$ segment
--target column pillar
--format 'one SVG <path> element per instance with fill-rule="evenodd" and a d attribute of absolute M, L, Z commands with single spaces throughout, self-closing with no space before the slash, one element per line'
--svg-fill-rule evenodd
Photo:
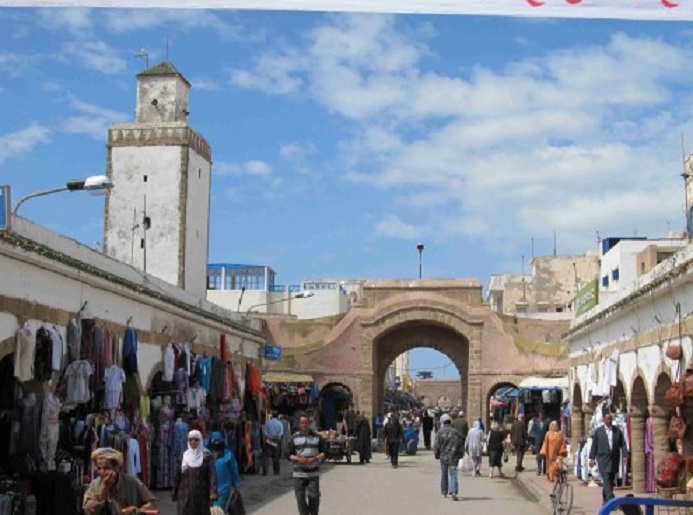
<path fill-rule="evenodd" d="M 570 422 L 571 424 L 571 437 L 572 449 L 573 451 L 577 450 L 577 445 L 583 433 L 586 433 L 585 428 L 585 417 L 581 407 L 572 409 Z"/>
<path fill-rule="evenodd" d="M 645 427 L 644 410 L 637 406 L 632 406 L 630 411 L 631 419 L 631 447 L 630 451 L 631 459 L 632 487 L 635 494 L 639 494 L 646 493 L 645 456 L 644 442 L 645 440 Z"/>
<path fill-rule="evenodd" d="M 651 411 L 651 416 L 653 424 L 654 442 L 654 448 L 655 464 L 661 463 L 668 451 L 668 440 L 667 436 L 668 428 L 668 410 L 655 405 Z"/>

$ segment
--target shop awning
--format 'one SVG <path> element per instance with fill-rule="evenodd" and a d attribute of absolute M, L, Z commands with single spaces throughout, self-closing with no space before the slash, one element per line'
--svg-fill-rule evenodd
<path fill-rule="evenodd" d="M 287 372 L 265 372 L 262 377 L 262 381 L 266 383 L 309 383 L 314 382 L 314 378 L 311 375 Z"/>
<path fill-rule="evenodd" d="M 546 377 L 532 376 L 526 378 L 519 383 L 518 388 L 521 389 L 540 389 L 544 390 L 553 389 L 568 389 L 569 385 L 567 376 L 563 377 Z"/>

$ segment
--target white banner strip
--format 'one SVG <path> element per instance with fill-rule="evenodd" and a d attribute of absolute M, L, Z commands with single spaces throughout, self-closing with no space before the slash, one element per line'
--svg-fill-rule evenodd
<path fill-rule="evenodd" d="M 680 21 L 693 21 L 693 0 L 478 0 L 0 0 L 0 6 L 11 7 L 91 7 L 114 8 L 183 8 L 316 11 L 335 12 L 449 14 L 484 15 L 559 18 L 587 18 Z"/>

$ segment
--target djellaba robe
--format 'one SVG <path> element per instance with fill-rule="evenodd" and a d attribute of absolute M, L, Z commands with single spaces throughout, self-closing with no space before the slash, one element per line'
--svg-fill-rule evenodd
<path fill-rule="evenodd" d="M 204 449 L 203 464 L 199 467 L 189 467 L 182 471 L 182 455 L 175 469 L 173 481 L 174 494 L 177 500 L 177 515 L 209 515 L 212 502 L 211 495 L 217 496 L 217 482 L 214 456 L 209 450 Z"/>
<path fill-rule="evenodd" d="M 567 456 L 567 451 L 565 437 L 561 431 L 547 431 L 543 444 L 540 451 L 541 456 L 545 457 L 546 461 L 546 475 L 548 481 L 553 481 L 557 472 L 557 469 L 555 461 L 557 457 L 563 457 Z"/>

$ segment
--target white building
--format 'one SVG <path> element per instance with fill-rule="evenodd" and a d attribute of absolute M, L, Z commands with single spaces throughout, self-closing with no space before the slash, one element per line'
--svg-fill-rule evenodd
<path fill-rule="evenodd" d="M 205 279 L 209 242 L 209 214 L 211 150 L 207 142 L 188 125 L 190 83 L 168 62 L 163 62 L 138 74 L 138 80 L 135 123 L 114 125 L 108 132 L 108 174 L 116 186 L 106 197 L 104 248 L 105 254 L 204 298 L 206 291 Z"/>
<path fill-rule="evenodd" d="M 665 350 L 672 345 L 682 345 L 684 357 L 681 363 L 685 365 L 693 355 L 693 245 L 685 245 L 686 239 L 641 240 L 608 238 L 604 242 L 598 296 L 589 308 L 574 320 L 564 337 L 569 343 L 572 434 L 588 434 L 591 418 L 599 401 L 606 400 L 618 410 L 629 413 L 631 422 L 633 488 L 635 492 L 645 492 L 644 436 L 646 423 L 653 425 L 655 446 L 654 461 L 658 464 L 666 453 L 668 418 L 671 407 L 664 402 L 664 393 L 677 377 L 678 362 L 665 358 Z M 687 449 L 691 441 L 688 436 L 683 444 Z"/>

